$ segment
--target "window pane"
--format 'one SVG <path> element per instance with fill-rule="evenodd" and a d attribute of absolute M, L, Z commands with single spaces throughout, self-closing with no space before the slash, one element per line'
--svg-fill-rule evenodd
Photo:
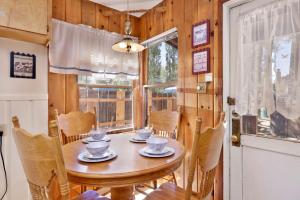
<path fill-rule="evenodd" d="M 132 107 L 132 89 L 129 85 L 129 81 L 126 85 L 118 85 L 121 83 L 108 84 L 104 84 L 103 80 L 99 80 L 92 76 L 79 76 L 78 81 L 80 83 L 79 87 L 80 95 L 80 110 L 84 112 L 91 111 L 96 108 L 98 127 L 110 127 L 115 128 L 132 127 L 133 123 L 132 118 L 133 118 Z"/>
<path fill-rule="evenodd" d="M 178 55 L 178 38 L 175 38 L 170 40 L 163 42 L 158 43 L 149 47 L 148 50 L 148 84 L 165 83 L 172 82 L 177 80 Z"/>
<path fill-rule="evenodd" d="M 272 44 L 272 55 L 271 59 L 272 71 L 269 76 L 272 76 L 272 86 L 271 90 L 275 104 L 275 111 L 270 111 L 264 107 L 260 108 L 257 115 L 242 115 L 242 133 L 247 134 L 256 134 L 260 135 L 286 139 L 300 139 L 300 116 L 297 111 L 299 103 L 299 83 L 298 71 L 299 69 L 298 62 L 299 64 L 299 36 L 288 36 L 286 37 L 281 37 L 275 38 Z M 262 79 L 268 74 L 260 75 Z M 252 128 L 257 124 L 257 130 Z"/>

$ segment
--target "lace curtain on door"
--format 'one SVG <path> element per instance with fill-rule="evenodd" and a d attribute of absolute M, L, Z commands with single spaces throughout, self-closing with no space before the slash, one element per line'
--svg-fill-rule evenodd
<path fill-rule="evenodd" d="M 101 75 L 105 74 L 118 77 L 121 75 L 131 79 L 138 78 L 139 70 L 139 63 L 138 54 L 129 54 L 116 52 L 112 50 L 112 45 L 118 42 L 122 39 L 122 35 L 92 28 L 84 25 L 75 25 L 57 20 L 53 20 L 53 28 L 52 39 L 49 50 L 50 71 L 55 73 L 88 75 L 95 74 Z"/>
<path fill-rule="evenodd" d="M 269 115 L 277 111 L 287 118 L 292 119 L 300 118 L 300 0 L 281 0 L 261 8 L 240 15 L 238 26 L 239 30 L 238 37 L 238 51 L 237 68 L 235 69 L 236 77 L 235 93 L 237 101 L 236 104 L 236 112 L 241 115 L 248 114 L 257 115 L 259 109 L 266 108 Z"/>

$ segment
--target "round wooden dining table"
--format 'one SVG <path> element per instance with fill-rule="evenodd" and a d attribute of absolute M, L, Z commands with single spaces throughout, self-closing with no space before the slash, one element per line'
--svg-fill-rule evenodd
<path fill-rule="evenodd" d="M 67 144 L 63 146 L 63 153 L 65 161 L 65 165 L 67 172 L 69 181 L 78 184 L 105 187 L 111 187 L 111 200 L 129 200 L 133 198 L 133 188 L 134 184 L 138 184 L 157 179 L 169 174 L 176 170 L 181 164 L 185 154 L 184 148 L 180 143 L 173 139 L 169 139 L 168 146 L 175 148 L 175 153 L 171 156 L 163 158 L 149 158 L 140 155 L 138 151 L 147 145 L 144 143 L 133 143 L 128 140 L 133 136 L 133 133 L 122 133 L 120 134 L 112 134 L 107 136 L 111 138 L 110 144 L 110 148 L 117 153 L 117 157 L 109 161 L 97 163 L 87 163 L 79 161 L 77 157 L 81 152 L 86 151 L 85 146 L 81 140 Z"/>

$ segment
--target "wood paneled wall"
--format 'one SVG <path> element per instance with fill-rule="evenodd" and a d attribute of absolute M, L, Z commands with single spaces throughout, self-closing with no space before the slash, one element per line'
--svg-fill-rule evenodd
<path fill-rule="evenodd" d="M 166 0 L 150 10 L 140 18 L 131 17 L 133 28 L 133 35 L 145 40 L 174 27 L 178 28 L 179 51 L 178 86 L 177 102 L 184 107 L 182 126 L 182 131 L 185 135 L 185 144 L 190 149 L 192 145 L 192 140 L 195 127 L 195 119 L 200 116 L 203 121 L 202 128 L 215 125 L 219 119 L 219 114 L 222 109 L 222 20 L 221 6 L 224 0 Z M 112 32 L 123 33 L 123 28 L 125 17 L 124 13 L 94 3 L 87 0 L 53 0 L 53 17 L 70 23 L 79 24 L 86 24 L 100 29 L 104 29 Z M 49 106 L 59 109 L 59 113 L 65 113 L 78 109 L 78 89 L 76 83 L 77 79 L 76 75 L 65 75 L 49 73 Z M 211 49 L 211 71 L 213 75 L 213 82 L 207 84 L 208 90 L 207 94 L 197 94 L 196 89 L 197 83 L 204 80 L 204 75 L 192 75 L 192 51 L 208 47 Z M 211 37 L 210 44 L 204 47 L 193 49 L 191 39 L 192 24 L 210 19 L 211 31 Z M 137 101 L 141 103 L 141 92 L 142 85 L 146 83 L 147 70 L 146 65 L 147 61 L 146 52 L 141 56 L 142 63 L 140 83 L 135 82 Z M 220 165 L 218 173 L 217 188 L 215 191 L 215 199 L 222 200 L 222 165 Z M 141 106 L 135 109 L 135 116 L 138 128 L 141 124 Z"/>
<path fill-rule="evenodd" d="M 95 28 L 102 29 L 112 32 L 120 33 L 124 33 L 124 22 L 127 16 L 123 13 L 92 2 L 88 0 L 53 0 L 52 11 L 53 9 L 53 18 L 54 18 L 75 24 L 84 24 L 89 25 Z M 79 93 L 77 85 L 77 75 L 65 75 L 61 74 L 49 73 L 48 83 L 49 103 L 49 120 L 53 117 L 51 110 L 54 108 L 58 109 L 59 113 L 67 113 L 71 111 L 79 110 L 79 102 L 78 97 Z M 139 18 L 134 17 L 130 17 L 132 24 L 132 35 L 138 37 L 140 36 Z"/>
<path fill-rule="evenodd" d="M 181 126 L 182 131 L 185 135 L 185 144 L 188 149 L 188 154 L 190 153 L 195 125 L 195 120 L 198 116 L 203 119 L 202 129 L 214 126 L 219 120 L 219 114 L 222 109 L 222 34 L 221 29 L 222 15 L 221 8 L 223 0 L 166 0 L 146 13 L 141 18 L 141 40 L 145 40 L 174 27 L 178 28 L 179 52 L 179 56 L 177 94 L 177 102 L 184 107 L 183 121 Z M 207 94 L 197 94 L 196 87 L 198 82 L 204 81 L 205 75 L 192 75 L 192 51 L 203 48 L 210 48 L 211 54 L 211 71 L 213 75 L 213 81 L 208 84 Z M 211 29 L 210 36 L 210 44 L 206 46 L 192 49 L 192 40 L 191 42 L 192 25 L 208 19 L 209 20 Z M 220 165 L 219 175 L 217 181 L 217 187 L 215 193 L 215 199 L 222 199 L 222 165 Z M 147 64 L 145 54 L 144 56 L 143 69 L 142 74 L 146 75 Z M 146 81 L 144 76 L 143 82 L 145 85 Z"/>

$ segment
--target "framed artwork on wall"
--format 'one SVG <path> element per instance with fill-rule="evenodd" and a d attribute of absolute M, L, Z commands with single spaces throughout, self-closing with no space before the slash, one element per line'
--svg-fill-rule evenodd
<path fill-rule="evenodd" d="M 206 20 L 204 21 L 193 25 L 192 30 L 192 47 L 195 48 L 197 47 L 206 45 L 210 43 L 210 21 L 208 20 Z"/>
<path fill-rule="evenodd" d="M 10 55 L 10 77 L 17 78 L 22 78 L 35 79 L 36 77 L 36 56 L 32 54 L 28 54 L 16 52 L 11 52 Z"/>
<path fill-rule="evenodd" d="M 192 73 L 194 74 L 209 73 L 210 71 L 210 49 L 208 48 L 200 50 L 196 51 L 195 50 L 192 54 Z"/>

